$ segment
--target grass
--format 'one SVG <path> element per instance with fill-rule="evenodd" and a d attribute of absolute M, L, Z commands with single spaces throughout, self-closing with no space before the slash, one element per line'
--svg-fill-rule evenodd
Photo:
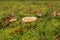
<path fill-rule="evenodd" d="M 3 27 L 1 29 L 0 27 L 0 40 L 60 40 L 57 38 L 60 38 L 60 37 L 56 38 L 56 37 L 60 35 L 60 18 L 59 20 L 60 16 L 56 16 L 56 17 L 52 15 L 51 17 L 51 14 L 50 13 L 54 14 L 52 13 L 56 10 L 58 12 L 60 12 L 60 3 L 57 1 L 52 2 L 54 1 L 50 2 L 52 1 L 38 1 L 40 2 L 36 1 L 38 2 L 34 1 L 27 1 L 29 2 L 25 1 L 20 2 L 22 1 L 17 2 L 19 1 L 0 1 L 0 23 L 1 23 Z M 37 8 L 40 9 L 43 14 L 43 16 L 42 17 L 37 19 L 39 21 L 34 22 L 29 24 L 30 23 L 22 23 L 21 21 L 23 17 L 32 16 L 33 16 L 37 17 L 35 13 L 34 12 Z M 14 13 L 14 16 L 17 17 L 18 20 L 9 24 L 9 22 L 8 21 L 3 19 L 4 17 L 5 19 L 8 15 L 9 14 L 11 13 Z M 10 24 L 7 26 L 5 25 Z M 16 31 L 17 29 L 18 31 L 19 32 Z M 30 11 L 31 10 L 33 11 Z M 53 17 L 55 18 L 52 18 Z M 1 27 L 1 24 L 0 26 Z M 19 29 L 21 30 L 18 30 Z"/>

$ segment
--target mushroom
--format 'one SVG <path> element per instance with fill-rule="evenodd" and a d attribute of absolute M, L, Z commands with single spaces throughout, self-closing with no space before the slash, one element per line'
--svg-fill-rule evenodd
<path fill-rule="evenodd" d="M 55 17 L 56 16 L 60 16 L 60 13 L 59 13 L 55 11 L 54 12 Z"/>
<path fill-rule="evenodd" d="M 55 10 L 54 12 L 54 16 L 57 16 L 57 12 Z"/>
<path fill-rule="evenodd" d="M 22 21 L 26 23 L 28 23 L 36 21 L 38 19 L 35 17 L 26 17 L 22 18 Z"/>
<path fill-rule="evenodd" d="M 60 13 L 57 13 L 58 16 L 60 16 Z"/>
<path fill-rule="evenodd" d="M 7 18 L 9 22 L 12 22 L 17 20 L 16 17 L 15 18 L 13 14 L 10 14 Z"/>
<path fill-rule="evenodd" d="M 12 18 L 8 21 L 11 22 L 18 20 L 15 18 Z"/>
<path fill-rule="evenodd" d="M 40 10 L 38 9 L 36 9 L 35 14 L 38 16 L 42 16 L 42 14 Z"/>

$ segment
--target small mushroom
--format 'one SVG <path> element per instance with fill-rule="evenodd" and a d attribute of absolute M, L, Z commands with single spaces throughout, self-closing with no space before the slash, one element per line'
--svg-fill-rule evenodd
<path fill-rule="evenodd" d="M 28 23 L 36 21 L 38 19 L 35 17 L 26 17 L 22 18 L 22 21 L 26 23 Z"/>
<path fill-rule="evenodd" d="M 57 12 L 55 10 L 54 12 L 54 16 L 57 16 Z"/>
<path fill-rule="evenodd" d="M 15 18 L 13 18 L 8 21 L 11 22 L 18 20 Z"/>
<path fill-rule="evenodd" d="M 36 9 L 35 14 L 38 16 L 42 16 L 42 14 L 40 10 L 38 9 Z"/>
<path fill-rule="evenodd" d="M 12 22 L 17 20 L 16 16 L 15 18 L 13 14 L 10 14 L 7 18 L 9 22 Z"/>
<path fill-rule="evenodd" d="M 56 16 L 60 16 L 60 13 L 55 11 L 54 12 L 55 17 Z"/>
<path fill-rule="evenodd" d="M 57 13 L 58 16 L 60 16 L 60 13 Z"/>

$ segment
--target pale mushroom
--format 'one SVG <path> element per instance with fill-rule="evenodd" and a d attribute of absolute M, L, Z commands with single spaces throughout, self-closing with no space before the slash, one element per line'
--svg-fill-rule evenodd
<path fill-rule="evenodd" d="M 36 9 L 35 14 L 38 16 L 42 16 L 42 14 L 40 10 L 38 9 Z"/>
<path fill-rule="evenodd" d="M 36 21 L 38 19 L 35 17 L 26 17 L 22 18 L 22 21 L 26 23 L 28 23 Z"/>
<path fill-rule="evenodd" d="M 9 22 L 12 22 L 17 20 L 16 16 L 15 18 L 13 14 L 10 14 L 7 18 Z"/>
<path fill-rule="evenodd" d="M 57 13 L 58 16 L 60 16 L 60 13 Z"/>
<path fill-rule="evenodd" d="M 56 16 L 60 16 L 60 13 L 59 13 L 55 11 L 54 12 L 55 17 Z"/>
<path fill-rule="evenodd" d="M 35 15 L 42 16 L 42 14 L 40 13 L 35 13 L 37 14 Z"/>
<path fill-rule="evenodd" d="M 54 12 L 54 16 L 57 16 L 57 12 L 55 10 Z"/>
<path fill-rule="evenodd" d="M 15 18 L 13 18 L 8 21 L 11 22 L 18 20 Z"/>

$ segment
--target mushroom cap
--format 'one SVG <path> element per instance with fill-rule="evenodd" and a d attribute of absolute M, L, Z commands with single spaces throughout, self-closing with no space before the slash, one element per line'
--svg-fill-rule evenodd
<path fill-rule="evenodd" d="M 58 13 L 56 14 L 60 16 L 60 13 Z"/>
<path fill-rule="evenodd" d="M 55 11 L 54 14 L 56 16 L 60 16 L 60 13 L 59 13 Z"/>
<path fill-rule="evenodd" d="M 18 20 L 15 18 L 13 18 L 8 21 L 11 22 Z"/>
<path fill-rule="evenodd" d="M 38 16 L 42 16 L 42 12 L 38 9 L 36 9 L 35 14 Z"/>
<path fill-rule="evenodd" d="M 22 18 L 23 23 L 24 22 L 28 22 L 28 23 L 36 21 L 37 18 L 35 17 L 26 17 Z"/>
<path fill-rule="evenodd" d="M 42 13 L 36 13 L 37 16 L 42 16 Z"/>
<path fill-rule="evenodd" d="M 57 14 L 56 10 L 55 12 L 54 10 L 54 16 L 58 15 Z"/>

